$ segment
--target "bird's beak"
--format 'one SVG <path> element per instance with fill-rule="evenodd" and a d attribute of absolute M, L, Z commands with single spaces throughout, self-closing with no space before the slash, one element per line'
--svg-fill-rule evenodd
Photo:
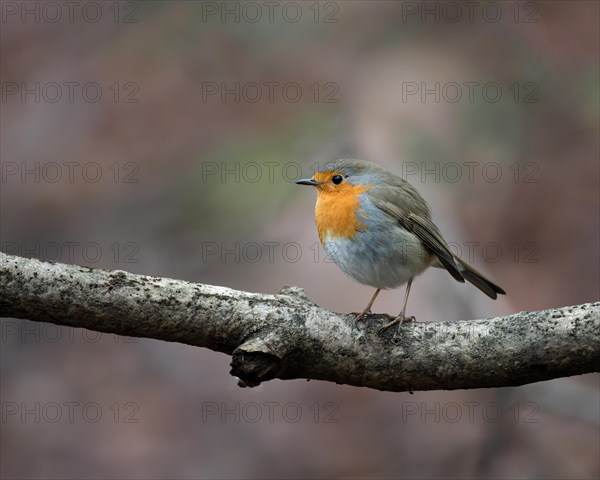
<path fill-rule="evenodd" d="M 302 185 L 317 186 L 321 184 L 313 179 L 302 179 L 298 181 L 297 180 L 296 184 Z"/>

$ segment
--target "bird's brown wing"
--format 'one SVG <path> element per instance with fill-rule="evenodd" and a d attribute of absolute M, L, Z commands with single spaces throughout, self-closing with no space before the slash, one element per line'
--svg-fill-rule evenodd
<path fill-rule="evenodd" d="M 464 283 L 465 279 L 493 299 L 497 299 L 497 294 L 506 294 L 503 289 L 489 280 L 471 266 L 461 259 L 453 255 L 438 229 L 429 218 L 429 213 L 425 206 L 421 214 L 403 212 L 395 203 L 375 197 L 370 199 L 374 205 L 394 219 L 404 228 L 419 238 L 425 246 L 433 252 L 441 265 L 433 265 L 443 267 L 459 282 Z M 418 201 L 418 206 L 423 205 Z"/>
<path fill-rule="evenodd" d="M 405 212 L 392 202 L 378 198 L 374 196 L 370 200 L 375 206 L 393 218 L 404 228 L 419 238 L 425 246 L 433 252 L 444 267 L 457 281 L 461 282 L 465 281 L 456 263 L 453 255 L 438 229 L 431 221 L 423 216 L 410 212 Z M 428 211 L 424 206 L 424 213 L 428 216 Z"/>

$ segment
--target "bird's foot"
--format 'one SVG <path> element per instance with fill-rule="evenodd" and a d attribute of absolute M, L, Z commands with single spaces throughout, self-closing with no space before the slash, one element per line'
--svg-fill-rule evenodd
<path fill-rule="evenodd" d="M 355 320 L 355 322 L 358 322 L 364 319 L 365 316 L 372 313 L 370 308 L 367 308 L 362 312 L 356 315 Z"/>
<path fill-rule="evenodd" d="M 413 316 L 407 317 L 402 314 L 399 314 L 394 320 L 387 324 L 378 331 L 382 332 L 386 330 L 394 325 L 404 323 L 409 323 L 416 322 L 416 320 L 415 316 Z"/>

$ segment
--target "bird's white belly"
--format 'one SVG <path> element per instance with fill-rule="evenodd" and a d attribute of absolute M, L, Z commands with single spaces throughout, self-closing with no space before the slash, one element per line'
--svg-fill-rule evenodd
<path fill-rule="evenodd" d="M 362 231 L 352 238 L 342 238 L 325 235 L 324 248 L 328 255 L 344 273 L 360 283 L 383 289 L 399 287 L 424 271 L 431 263 L 433 258 L 418 239 L 411 233 L 401 228 L 398 228 L 384 238 L 380 235 Z"/>

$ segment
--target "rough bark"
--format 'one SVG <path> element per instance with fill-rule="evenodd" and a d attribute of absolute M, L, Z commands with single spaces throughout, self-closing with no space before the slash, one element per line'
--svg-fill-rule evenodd
<path fill-rule="evenodd" d="M 222 287 L 191 283 L 177 280 L 53 263 L 0 254 L 0 316 L 21 318 L 135 337 L 145 337 L 194 345 L 232 355 L 232 374 L 241 379 L 240 385 L 253 386 L 271 379 L 316 379 L 389 391 L 405 391 L 513 386 L 560 377 L 598 371 L 600 364 L 600 302 L 481 320 L 431 323 L 410 323 L 379 332 L 389 317 L 373 314 L 357 324 L 353 315 L 342 315 L 325 310 L 310 302 L 301 288 L 287 287 L 275 295 L 243 292 Z"/>

